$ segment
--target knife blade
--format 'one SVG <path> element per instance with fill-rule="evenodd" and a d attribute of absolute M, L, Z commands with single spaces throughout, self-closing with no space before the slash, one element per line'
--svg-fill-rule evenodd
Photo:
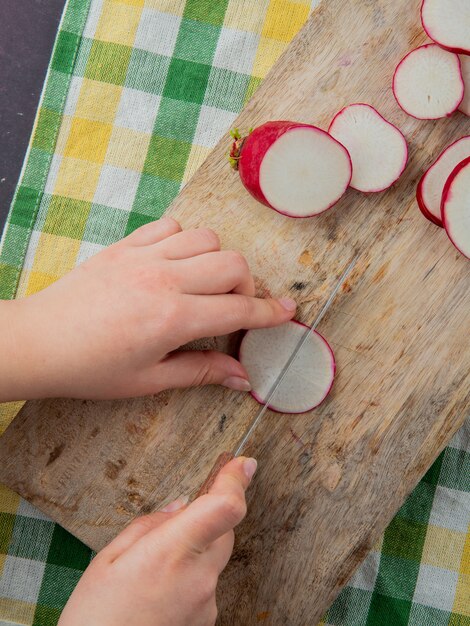
<path fill-rule="evenodd" d="M 232 452 L 226 451 L 221 453 L 214 464 L 206 479 L 198 491 L 196 497 L 203 495 L 208 492 L 220 470 L 225 465 L 231 460 L 240 454 L 253 432 L 268 409 L 271 402 L 282 383 L 292 364 L 310 335 L 317 327 L 330 307 L 339 291 L 354 267 L 360 255 L 356 255 L 348 265 L 342 274 L 314 321 L 305 331 L 275 380 L 268 393 L 265 402 L 245 431 L 237 446 Z"/>

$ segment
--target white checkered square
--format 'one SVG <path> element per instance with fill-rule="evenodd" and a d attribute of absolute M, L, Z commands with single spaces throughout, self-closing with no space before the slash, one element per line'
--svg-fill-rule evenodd
<path fill-rule="evenodd" d="M 348 582 L 348 586 L 351 587 L 367 591 L 372 591 L 374 590 L 380 563 L 380 553 L 374 551 L 370 551 L 360 566 L 353 575 Z"/>
<path fill-rule="evenodd" d="M 449 447 L 470 452 L 470 418 L 466 419 L 463 425 L 457 432 L 449 443 Z"/>
<path fill-rule="evenodd" d="M 124 88 L 122 92 L 114 123 L 114 125 L 143 132 L 152 133 L 153 128 L 161 99 L 161 96 L 144 92 L 130 88 Z"/>
<path fill-rule="evenodd" d="M 135 47 L 160 55 L 171 57 L 174 49 L 180 26 L 181 20 L 179 16 L 144 8 L 142 12 L 140 21 L 134 43 Z"/>
<path fill-rule="evenodd" d="M 105 164 L 102 168 L 94 198 L 95 203 L 128 211 L 131 211 L 133 203 L 137 190 L 140 178 L 140 173 L 129 169 L 120 168 Z"/>
<path fill-rule="evenodd" d="M 86 260 L 91 257 L 103 250 L 105 246 L 93 243 L 82 241 L 76 261 L 76 265 L 78 265 Z"/>
<path fill-rule="evenodd" d="M 52 158 L 45 186 L 45 193 L 52 195 L 54 191 L 56 181 L 62 160 L 62 156 L 56 153 L 55 152 Z"/>
<path fill-rule="evenodd" d="M 96 31 L 97 26 L 102 13 L 103 0 L 94 0 L 91 2 L 89 11 L 83 33 L 83 37 L 92 39 Z"/>
<path fill-rule="evenodd" d="M 40 562 L 18 557 L 7 556 L 5 562 L 2 574 L 0 580 L 0 598 L 4 598 L 26 602 L 35 603 L 38 597 L 45 567 L 45 563 Z"/>
<path fill-rule="evenodd" d="M 468 531 L 468 525 L 470 517 L 470 492 L 458 491 L 437 485 L 429 520 L 429 524 L 464 533 Z"/>
<path fill-rule="evenodd" d="M 227 111 L 213 107 L 202 105 L 201 108 L 198 123 L 193 141 L 194 144 L 206 147 L 211 148 L 216 144 L 224 133 L 229 130 L 234 120 L 237 116 L 236 112 Z"/>
<path fill-rule="evenodd" d="M 429 565 L 421 564 L 414 594 L 413 602 L 436 608 L 443 610 L 452 611 L 453 604 L 459 573 Z"/>
<path fill-rule="evenodd" d="M 69 86 L 69 90 L 67 96 L 64 108 L 64 114 L 66 115 L 73 116 L 75 112 L 83 81 L 83 78 L 78 76 L 72 76 Z"/>
<path fill-rule="evenodd" d="M 23 266 L 24 270 L 32 270 L 33 265 L 36 252 L 40 237 L 42 233 L 39 231 L 33 230 L 31 233 Z"/>
<path fill-rule="evenodd" d="M 260 36 L 256 33 L 224 27 L 221 31 L 218 42 L 213 61 L 215 67 L 249 75 L 251 74 L 255 57 L 259 46 Z"/>
<path fill-rule="evenodd" d="M 20 498 L 20 504 L 16 513 L 21 516 L 32 518 L 45 521 L 53 521 L 38 509 L 25 500 Z"/>

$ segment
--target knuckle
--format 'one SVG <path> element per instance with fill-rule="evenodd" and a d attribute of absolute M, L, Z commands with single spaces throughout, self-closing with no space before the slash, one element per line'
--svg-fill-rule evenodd
<path fill-rule="evenodd" d="M 247 507 L 244 498 L 234 495 L 226 495 L 222 497 L 221 506 L 222 513 L 230 525 L 234 526 L 240 522 L 246 515 Z"/>
<path fill-rule="evenodd" d="M 204 575 L 200 576 L 196 584 L 196 589 L 195 589 L 200 604 L 206 605 L 213 600 L 215 601 L 215 594 L 217 583 L 217 576 L 210 571 L 206 571 Z"/>
<path fill-rule="evenodd" d="M 242 323 L 252 318 L 254 314 L 254 302 L 250 298 L 244 297 L 240 297 L 238 311 L 238 319 L 240 323 Z"/>
<path fill-rule="evenodd" d="M 180 224 L 177 220 L 172 217 L 168 216 L 165 215 L 162 219 L 162 224 L 164 220 L 168 226 L 176 230 L 181 231 L 181 229 L 182 229 Z"/>
<path fill-rule="evenodd" d="M 209 626 L 213 626 L 216 622 L 218 614 L 218 611 L 217 606 L 215 600 L 211 605 L 208 612 L 208 624 Z"/>
<path fill-rule="evenodd" d="M 136 529 L 139 529 L 146 532 L 150 531 L 154 526 L 154 521 L 150 515 L 144 515 L 135 518 L 131 523 L 130 526 Z"/>
<path fill-rule="evenodd" d="M 102 258 L 106 258 L 108 262 L 112 263 L 114 265 L 118 262 L 125 258 L 129 255 L 128 248 L 124 245 L 127 238 L 126 238 L 113 244 L 101 251 Z"/>
<path fill-rule="evenodd" d="M 195 373 L 194 377 L 194 381 L 193 383 L 195 386 L 209 384 L 212 379 L 212 370 L 211 365 L 208 359 L 201 364 Z"/>
<path fill-rule="evenodd" d="M 227 252 L 229 262 L 231 266 L 233 266 L 243 272 L 248 271 L 248 264 L 246 259 L 239 251 L 231 250 Z"/>
<path fill-rule="evenodd" d="M 199 236 L 203 238 L 205 242 L 213 248 L 218 249 L 220 248 L 220 240 L 218 235 L 212 229 L 208 228 L 201 228 L 196 231 L 199 235 Z"/>
<path fill-rule="evenodd" d="M 179 297 L 168 297 L 161 307 L 158 314 L 158 319 L 155 320 L 156 328 L 168 332 L 176 327 L 184 326 L 184 309 Z"/>

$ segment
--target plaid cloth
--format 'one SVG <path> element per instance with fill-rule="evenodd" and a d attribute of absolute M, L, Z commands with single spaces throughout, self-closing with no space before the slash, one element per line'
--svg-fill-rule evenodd
<path fill-rule="evenodd" d="M 69 0 L 60 26 L 29 149 L 0 250 L 0 298 L 22 297 L 44 288 L 86 258 L 150 220 L 158 218 L 231 123 L 289 41 L 304 22 L 314 1 L 296 0 Z M 470 626 L 470 419 L 409 497 L 376 546 L 333 605 L 321 624 L 333 626 Z M 60 612 L 91 557 L 91 551 L 18 496 L 0 486 L 0 624 L 56 625 Z M 5 428 L 20 406 L 11 404 L 0 408 L 0 432 Z"/>

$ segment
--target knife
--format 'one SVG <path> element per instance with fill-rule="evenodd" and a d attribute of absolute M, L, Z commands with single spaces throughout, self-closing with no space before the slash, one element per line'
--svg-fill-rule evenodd
<path fill-rule="evenodd" d="M 243 435 L 237 446 L 232 452 L 228 451 L 222 452 L 218 457 L 207 477 L 196 494 L 196 498 L 207 493 L 212 486 L 218 473 L 227 463 L 240 454 L 251 435 L 268 409 L 270 403 L 280 386 L 295 359 L 310 335 L 317 327 L 330 307 L 337 294 L 356 264 L 359 255 L 356 255 L 346 268 L 323 306 L 311 326 L 307 328 L 298 342 L 294 350 L 286 362 L 270 389 L 263 405 L 250 424 Z"/>

